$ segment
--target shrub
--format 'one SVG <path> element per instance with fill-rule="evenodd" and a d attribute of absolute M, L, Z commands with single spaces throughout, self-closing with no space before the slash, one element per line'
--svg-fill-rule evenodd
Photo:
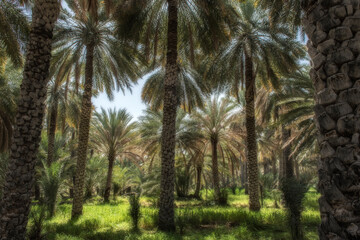
<path fill-rule="evenodd" d="M 283 194 L 285 205 L 288 211 L 288 223 L 290 227 L 292 238 L 294 240 L 300 240 L 304 239 L 301 223 L 301 214 L 303 210 L 303 200 L 308 189 L 308 184 L 303 180 L 298 180 L 294 178 L 287 178 L 282 181 L 281 188 Z"/>
<path fill-rule="evenodd" d="M 217 200 L 217 203 L 222 206 L 228 205 L 228 193 L 227 189 L 223 188 L 225 189 L 221 189 L 220 191 L 220 194 Z"/>
<path fill-rule="evenodd" d="M 38 207 L 40 208 L 33 210 L 35 211 L 31 211 L 30 216 L 29 222 L 31 223 L 27 233 L 27 239 L 30 240 L 40 240 L 45 239 L 45 235 L 43 233 L 45 217 L 46 217 L 46 211 L 44 207 Z"/>
<path fill-rule="evenodd" d="M 129 200 L 130 205 L 129 214 L 131 218 L 133 231 L 139 231 L 138 226 L 141 215 L 140 208 L 141 208 L 140 201 L 140 196 L 135 194 L 131 194 L 133 195 L 130 195 Z"/>

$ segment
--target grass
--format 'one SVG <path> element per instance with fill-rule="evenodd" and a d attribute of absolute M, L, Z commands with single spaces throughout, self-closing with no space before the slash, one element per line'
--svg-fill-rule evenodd
<path fill-rule="evenodd" d="M 286 214 L 284 210 L 274 208 L 273 200 L 265 199 L 263 208 L 257 213 L 250 212 L 247 208 L 248 196 L 238 191 L 236 195 L 229 194 L 229 206 L 223 207 L 212 206 L 211 201 L 187 200 L 176 200 L 176 223 L 178 228 L 177 233 L 171 234 L 156 231 L 157 215 L 156 200 L 148 197 L 141 198 L 141 210 L 140 229 L 138 233 L 131 231 L 131 219 L 128 215 L 129 205 L 127 198 L 120 198 L 107 204 L 103 204 L 96 200 L 91 200 L 84 205 L 84 215 L 75 221 L 70 221 L 71 205 L 67 204 L 60 205 L 57 211 L 56 216 L 45 221 L 45 229 L 47 240 L 81 240 L 86 239 L 97 240 L 117 240 L 121 239 L 128 240 L 175 240 L 180 239 L 191 240 L 217 240 L 248 239 L 268 240 L 272 239 L 281 240 L 289 240 L 290 236 L 286 222 Z M 317 200 L 319 195 L 312 189 L 306 194 L 305 207 L 302 217 L 306 239 L 317 240 L 317 227 L 320 221 Z M 32 211 L 37 211 L 39 207 L 33 207 Z"/>

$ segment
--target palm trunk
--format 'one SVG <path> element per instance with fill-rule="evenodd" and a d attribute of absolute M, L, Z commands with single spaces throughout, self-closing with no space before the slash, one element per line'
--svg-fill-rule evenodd
<path fill-rule="evenodd" d="M 213 182 L 216 199 L 216 200 L 219 204 L 220 198 L 220 186 L 219 179 L 218 162 L 218 158 L 217 149 L 218 141 L 216 138 L 212 138 L 214 139 L 211 139 L 212 157 L 212 168 Z"/>
<path fill-rule="evenodd" d="M 55 142 L 56 127 L 57 123 L 58 107 L 58 101 L 59 100 L 55 99 L 53 104 L 50 109 L 50 122 L 48 131 L 48 149 L 47 164 L 49 167 L 54 160 Z"/>
<path fill-rule="evenodd" d="M 360 239 L 360 206 L 359 197 L 360 193 L 359 182 L 360 176 L 358 154 L 360 146 L 359 140 L 358 107 L 360 102 L 359 81 L 360 76 L 359 67 L 359 39 L 360 23 L 358 15 L 360 0 L 343 1 L 303 1 L 304 15 L 304 28 L 309 38 L 308 49 L 312 62 L 312 68 L 310 75 L 313 81 L 316 94 L 315 100 L 316 102 L 315 113 L 318 129 L 320 134 L 319 141 L 321 157 L 318 164 L 319 182 L 318 186 L 321 196 L 319 200 L 321 215 L 321 224 L 319 230 L 320 240 L 331 239 Z"/>
<path fill-rule="evenodd" d="M 161 148 L 161 184 L 159 218 L 159 229 L 165 231 L 175 231 L 174 210 L 174 198 L 175 176 L 175 168 L 174 164 L 175 150 L 176 116 L 178 104 L 178 95 L 177 91 L 178 77 L 178 72 L 177 59 L 178 53 L 177 49 L 178 37 L 178 31 L 177 27 L 178 23 L 178 11 L 177 0 L 168 0 L 168 13 L 167 54 L 166 73 L 164 87 L 163 125 Z"/>
<path fill-rule="evenodd" d="M 104 196 L 104 202 L 109 202 L 110 195 L 111 191 L 112 178 L 113 170 L 115 159 L 115 155 L 113 151 L 110 151 L 108 158 L 109 163 L 108 168 L 107 178 L 106 182 L 106 186 Z"/>
<path fill-rule="evenodd" d="M 272 173 L 275 177 L 277 174 L 277 170 L 276 161 L 276 157 L 274 156 L 273 155 L 271 160 L 272 162 Z"/>
<path fill-rule="evenodd" d="M 290 156 L 291 154 L 291 145 L 289 144 L 284 148 L 283 149 L 282 155 L 283 159 L 283 178 L 292 178 L 294 175 L 294 166 L 292 157 Z M 286 144 L 287 142 L 290 138 L 291 134 L 291 130 L 287 129 L 284 127 L 282 127 L 282 145 Z"/>
<path fill-rule="evenodd" d="M 90 124 L 92 109 L 92 104 L 91 100 L 92 96 L 93 80 L 93 59 L 94 47 L 91 43 L 87 47 L 86 57 L 85 76 L 84 93 L 83 93 L 80 119 L 79 132 L 78 152 L 77 157 L 77 163 L 75 177 L 74 194 L 72 210 L 72 220 L 82 215 L 83 203 L 83 195 L 87 154 L 89 135 Z"/>
<path fill-rule="evenodd" d="M 200 193 L 201 183 L 202 169 L 202 165 L 198 165 L 196 168 L 196 187 L 194 195 L 196 198 L 200 198 Z"/>
<path fill-rule="evenodd" d="M 69 86 L 70 80 L 70 74 L 68 74 L 65 86 L 64 98 L 65 106 L 65 113 L 64 111 L 63 116 L 61 124 L 61 128 L 62 136 L 66 135 L 65 134 L 66 120 L 66 110 L 68 99 Z"/>
<path fill-rule="evenodd" d="M 21 91 L 20 96 L 12 140 L 10 157 L 3 188 L 3 197 L 0 203 L 0 239 L 25 239 L 26 229 L 30 207 L 32 191 L 34 183 L 34 171 L 41 134 L 46 99 L 49 67 L 51 55 L 51 47 L 53 32 L 53 28 L 59 12 L 60 6 L 58 0 L 38 0 L 34 2 L 32 17 L 32 21 L 27 50 L 23 79 L 20 89 Z"/>
<path fill-rule="evenodd" d="M 261 206 L 259 200 L 259 182 L 258 175 L 259 173 L 257 157 L 257 144 L 256 140 L 255 119 L 255 101 L 254 103 L 255 95 L 255 79 L 253 71 L 253 65 L 252 58 L 249 54 L 245 54 L 245 82 L 246 92 L 245 96 L 246 106 L 246 126 L 247 134 L 246 139 L 248 170 L 249 201 L 249 209 L 252 211 L 259 211 Z"/>

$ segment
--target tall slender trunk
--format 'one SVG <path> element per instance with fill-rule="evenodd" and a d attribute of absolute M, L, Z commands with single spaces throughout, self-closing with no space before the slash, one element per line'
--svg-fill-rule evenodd
<path fill-rule="evenodd" d="M 201 183 L 202 169 L 202 165 L 197 165 L 196 170 L 196 187 L 194 195 L 196 198 L 200 198 L 200 193 Z"/>
<path fill-rule="evenodd" d="M 304 28 L 309 38 L 308 51 L 312 61 L 312 68 L 310 75 L 313 81 L 316 95 L 315 117 L 320 135 L 319 139 L 320 151 L 320 157 L 318 166 L 319 182 L 318 186 L 321 196 L 319 200 L 321 215 L 321 224 L 319 230 L 320 239 L 360 239 L 360 203 L 359 199 L 360 193 L 360 171 L 358 153 L 360 149 L 359 132 L 359 112 L 360 96 L 359 85 L 360 71 L 359 50 L 360 20 L 359 16 L 360 0 L 344 1 L 330 1 L 320 0 L 318 1 L 302 1 L 304 10 Z"/>
<path fill-rule="evenodd" d="M 294 169 L 293 158 L 289 155 L 291 155 L 291 145 L 289 144 L 284 148 L 283 146 L 282 156 L 283 160 L 283 178 L 290 178 L 294 177 Z M 286 144 L 290 138 L 291 134 L 291 130 L 290 129 L 286 129 L 283 125 L 282 130 L 282 145 Z"/>
<path fill-rule="evenodd" d="M 217 202 L 219 202 L 220 194 L 220 185 L 219 180 L 218 161 L 218 156 L 217 149 L 218 141 L 215 137 L 211 139 L 212 158 L 212 168 L 213 182 L 216 199 Z"/>
<path fill-rule="evenodd" d="M 51 107 L 50 110 L 50 121 L 48 131 L 48 149 L 47 164 L 49 167 L 54 160 L 55 142 L 56 127 L 57 123 L 58 107 L 58 101 L 56 98 L 58 97 L 55 97 L 54 102 Z M 56 94 L 56 90 L 54 90 L 54 94 Z"/>
<path fill-rule="evenodd" d="M 92 110 L 92 104 L 91 100 L 92 96 L 93 80 L 93 62 L 94 46 L 93 44 L 89 44 L 86 49 L 86 55 L 85 78 L 84 91 L 82 99 L 82 103 L 80 119 L 79 132 L 78 150 L 77 157 L 77 163 L 75 176 L 74 195 L 72 209 L 72 219 L 76 218 L 82 215 L 83 205 L 83 195 L 85 175 L 87 157 L 87 153 L 89 136 L 90 123 Z"/>
<path fill-rule="evenodd" d="M 41 134 L 47 90 L 49 65 L 51 56 L 51 47 L 53 32 L 53 28 L 59 12 L 60 6 L 58 0 L 38 0 L 34 2 L 32 14 L 32 20 L 24 69 L 23 80 L 20 89 L 20 98 L 18 102 L 18 111 L 15 122 L 8 167 L 4 183 L 2 198 L 0 204 L 0 239 L 25 239 L 26 229 L 31 201 L 32 190 L 34 183 L 34 171 Z"/>
<path fill-rule="evenodd" d="M 252 58 L 247 52 L 245 55 L 245 83 L 246 91 L 245 95 L 246 107 L 246 126 L 247 134 L 246 139 L 248 170 L 249 201 L 249 209 L 252 211 L 259 211 L 261 207 L 259 200 L 259 182 L 258 175 L 259 173 L 257 157 L 257 144 L 256 140 L 255 117 L 255 79 Z"/>
<path fill-rule="evenodd" d="M 69 82 L 70 84 L 70 72 L 67 77 L 66 83 L 65 86 L 64 98 L 65 112 L 61 114 L 63 114 L 63 118 L 61 124 L 61 128 L 62 136 L 66 135 L 65 134 L 66 120 L 66 110 L 68 102 Z"/>
<path fill-rule="evenodd" d="M 113 170 L 115 159 L 115 155 L 114 151 L 110 151 L 108 157 L 108 163 L 109 161 L 108 170 L 106 184 L 106 186 L 104 196 L 104 202 L 109 202 L 110 195 L 111 191 L 112 178 Z"/>
<path fill-rule="evenodd" d="M 177 48 L 178 40 L 178 5 L 177 0 L 167 0 L 168 4 L 168 21 L 167 44 L 167 55 L 166 72 L 164 86 L 163 124 L 161 148 L 161 179 L 159 219 L 159 229 L 165 231 L 175 231 L 174 210 L 174 198 L 175 176 L 175 168 L 174 164 L 175 150 L 176 116 L 178 104 L 178 95 L 177 91 L 178 77 L 178 71 L 177 60 L 178 52 Z"/>
<path fill-rule="evenodd" d="M 272 173 L 275 177 L 277 174 L 277 170 L 276 161 L 276 157 L 274 156 L 273 155 L 271 159 L 272 165 Z"/>

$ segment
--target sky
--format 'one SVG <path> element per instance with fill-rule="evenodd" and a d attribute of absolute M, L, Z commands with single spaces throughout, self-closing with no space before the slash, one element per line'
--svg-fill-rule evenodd
<path fill-rule="evenodd" d="M 132 89 L 132 93 L 128 90 L 125 91 L 125 95 L 122 91 L 114 93 L 114 98 L 111 102 L 108 98 L 105 93 L 98 94 L 98 97 L 94 98 L 92 101 L 96 108 L 98 111 L 101 107 L 105 109 L 114 108 L 118 109 L 122 108 L 126 108 L 126 109 L 133 117 L 135 121 L 141 114 L 142 116 L 142 111 L 146 109 L 146 105 L 142 102 L 141 98 L 141 94 L 142 88 L 145 82 L 145 76 L 143 79 L 139 79 L 137 85 L 134 85 Z"/>

